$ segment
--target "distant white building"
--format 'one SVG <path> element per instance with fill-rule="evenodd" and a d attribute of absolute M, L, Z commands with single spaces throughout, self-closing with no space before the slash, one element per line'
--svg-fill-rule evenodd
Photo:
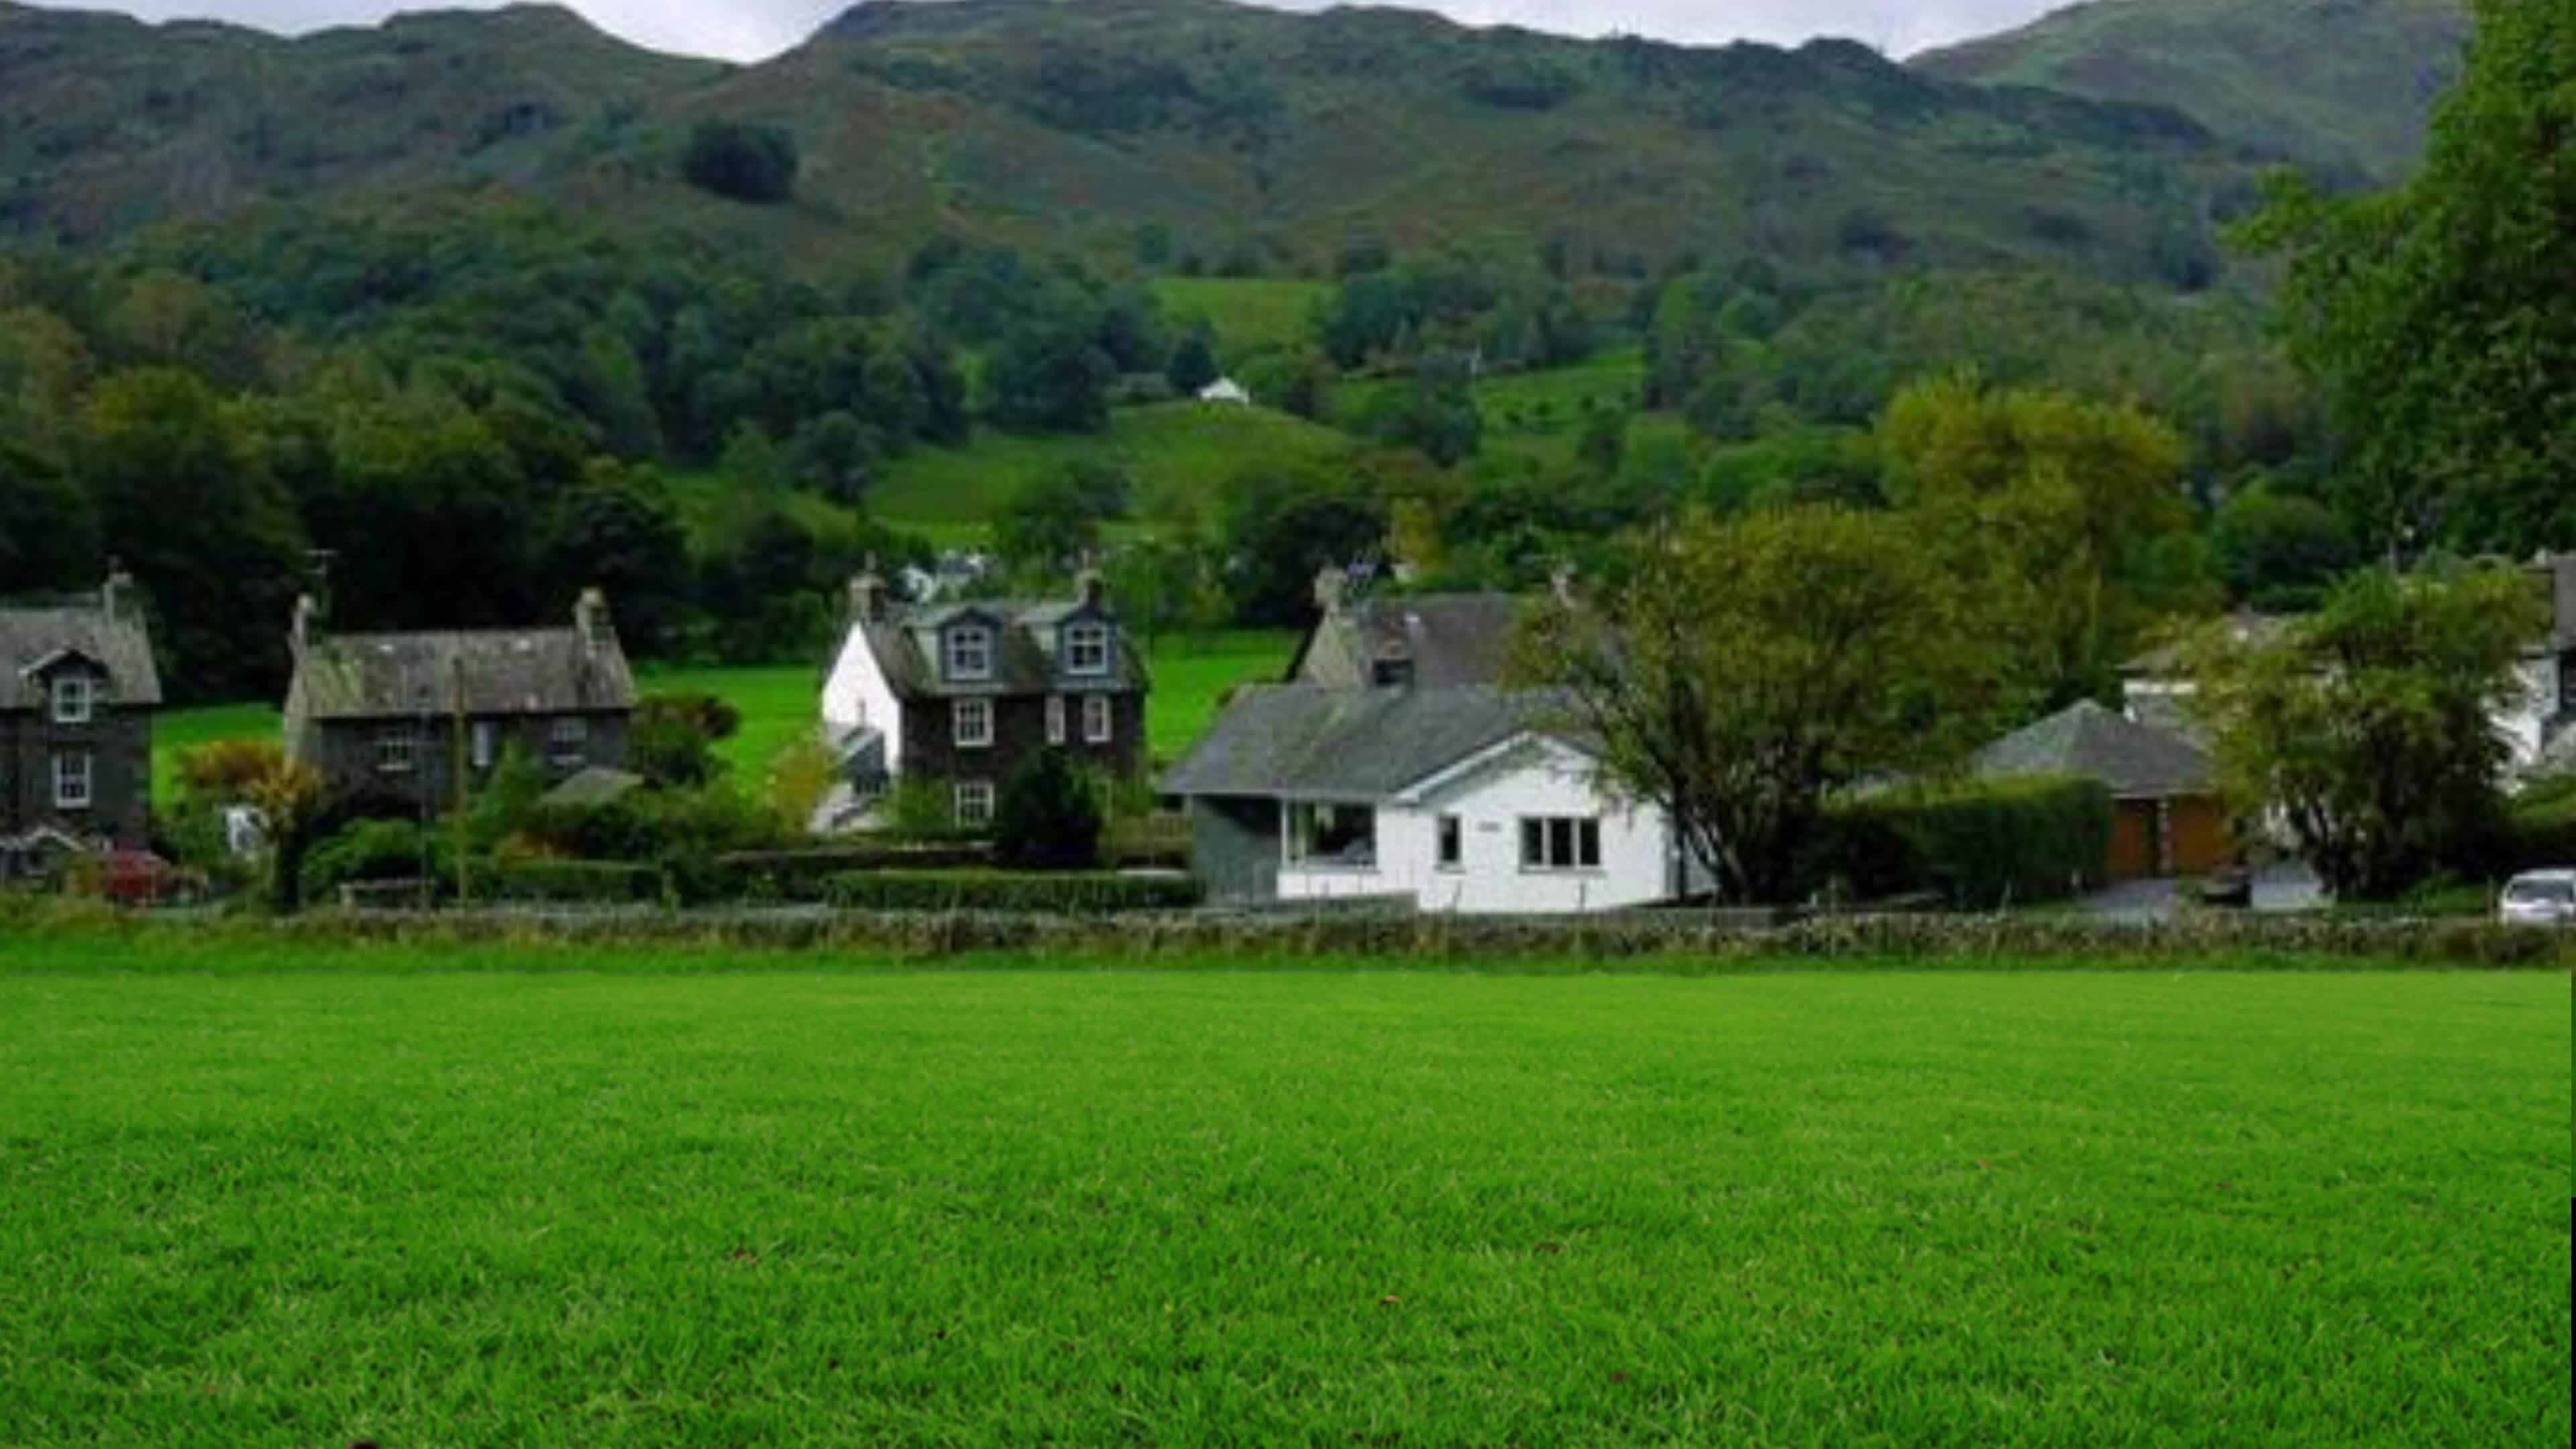
<path fill-rule="evenodd" d="M 1251 394 L 1239 383 L 1229 377 L 1222 377 L 1198 391 L 1200 401 L 1249 406 L 1253 401 Z"/>

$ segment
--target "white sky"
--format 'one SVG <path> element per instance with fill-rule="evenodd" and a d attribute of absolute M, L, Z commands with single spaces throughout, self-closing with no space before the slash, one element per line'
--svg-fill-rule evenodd
<path fill-rule="evenodd" d="M 1818 35 L 1855 37 L 1899 57 L 1929 46 L 2013 27 L 2055 6 L 2056 0 L 1407 0 L 1472 24 L 1512 23 L 1534 29 L 1589 36 L 1623 32 L 1697 44 L 1744 38 L 1789 44 Z M 634 43 L 667 51 L 754 61 L 793 46 L 842 9 L 841 0 L 579 0 L 572 5 L 603 29 Z M 397 10 L 437 7 L 389 0 L 135 0 L 115 7 L 148 19 L 211 18 L 292 34 L 339 24 L 371 23 Z M 1268 0 L 1276 9 L 1325 9 L 1330 0 Z"/>

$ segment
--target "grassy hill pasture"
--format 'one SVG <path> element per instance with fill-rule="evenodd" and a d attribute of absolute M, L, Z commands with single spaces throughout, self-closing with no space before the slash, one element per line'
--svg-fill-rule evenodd
<path fill-rule="evenodd" d="M 1078 459 L 1099 459 L 1125 468 L 1135 481 L 1139 501 L 1172 490 L 1213 498 L 1221 483 L 1252 461 L 1270 460 L 1330 461 L 1354 445 L 1337 430 L 1271 409 L 1190 400 L 1120 409 L 1102 434 L 1031 436 L 982 431 L 963 449 L 921 449 L 895 461 L 870 496 L 870 509 L 890 525 L 935 536 L 980 537 L 991 516 L 1028 482 Z"/>
<path fill-rule="evenodd" d="M 0 1248 L 12 1266 L 0 1307 L 0 1442 L 32 1449 L 84 1444 L 647 1446 L 1148 1444 L 2409 1445 L 2568 1442 L 2570 1002 L 2565 974 L 1778 974 L 1693 979 L 1340 971 L 1131 973 L 991 958 L 948 971 L 566 948 L 357 948 L 0 938 Z"/>
<path fill-rule="evenodd" d="M 1156 279 L 1152 286 L 1165 314 L 1174 319 L 1206 317 L 1216 329 L 1220 360 L 1231 367 L 1249 353 L 1298 343 L 1308 335 L 1313 311 L 1330 300 L 1334 287 L 1324 282 L 1294 279 L 1165 277 Z"/>

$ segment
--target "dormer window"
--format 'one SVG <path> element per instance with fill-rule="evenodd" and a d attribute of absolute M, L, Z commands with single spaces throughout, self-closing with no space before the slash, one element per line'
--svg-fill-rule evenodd
<path fill-rule="evenodd" d="M 952 680 L 984 680 L 993 677 L 992 631 L 980 626 L 963 626 L 951 630 L 946 637 L 946 675 Z"/>
<path fill-rule="evenodd" d="M 1078 675 L 1106 675 L 1110 667 L 1110 632 L 1107 625 L 1099 622 L 1082 622 L 1069 625 L 1064 636 L 1068 672 Z"/>
<path fill-rule="evenodd" d="M 52 719 L 60 725 L 84 725 L 91 722 L 95 708 L 95 682 L 86 675 L 66 674 L 54 680 L 51 689 Z"/>

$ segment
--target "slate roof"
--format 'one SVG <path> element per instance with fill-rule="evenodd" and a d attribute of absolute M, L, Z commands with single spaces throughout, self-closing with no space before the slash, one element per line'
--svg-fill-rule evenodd
<path fill-rule="evenodd" d="M 974 600 L 919 605 L 859 624 L 896 697 L 909 701 L 980 695 L 1044 694 L 1077 690 L 1096 693 L 1142 693 L 1150 684 L 1141 656 L 1111 613 L 1100 611 L 1100 620 L 1111 626 L 1112 652 L 1107 675 L 1074 675 L 1058 667 L 1059 626 L 1087 607 L 1079 601 Z M 946 679 L 938 652 L 942 628 L 969 615 L 986 617 L 998 630 L 995 666 L 991 679 L 972 681 Z"/>
<path fill-rule="evenodd" d="M 1316 628 L 1345 630 L 1351 637 L 1351 655 L 1365 667 L 1377 660 L 1410 660 L 1414 685 L 1427 689 L 1501 685 L 1509 641 L 1525 602 L 1518 596 L 1504 593 L 1373 596 L 1356 601 L 1325 617 Z M 1301 666 L 1309 641 L 1292 670 Z"/>
<path fill-rule="evenodd" d="M 2070 775 L 2100 780 L 2119 798 L 2160 798 L 2208 793 L 2214 786 L 2209 757 L 2181 736 L 2133 721 L 2088 699 L 1991 743 L 1977 753 L 1970 768 L 1981 777 L 1996 778 L 2035 775 Z"/>
<path fill-rule="evenodd" d="M 2227 629 L 2238 644 L 2268 645 L 2280 639 L 2297 621 L 2299 616 L 2241 612 L 2228 616 Z M 2120 671 L 2125 676 L 2151 678 L 2171 677 L 2183 673 L 2186 645 L 2178 641 L 2151 649 L 2132 658 L 2122 665 Z"/>
<path fill-rule="evenodd" d="M 2553 636 L 2553 652 L 2562 653 L 2576 651 L 2576 552 L 2556 554 L 2546 564 L 2551 574 L 2555 624 Z"/>
<path fill-rule="evenodd" d="M 623 712 L 634 708 L 637 693 L 629 665 L 613 633 L 602 632 L 594 644 L 573 628 L 324 635 L 309 640 L 298 654 L 288 708 L 295 717 L 318 720 L 407 718 L 456 710 L 454 670 L 462 662 L 465 713 L 478 716 Z"/>
<path fill-rule="evenodd" d="M 138 618 L 112 617 L 102 605 L 94 603 L 0 608 L 0 711 L 38 708 L 43 698 L 28 673 L 67 651 L 95 660 L 107 672 L 111 706 L 148 708 L 162 703 L 162 690 L 147 630 Z"/>
<path fill-rule="evenodd" d="M 1222 712 L 1208 735 L 1159 783 L 1162 793 L 1185 796 L 1352 800 L 1382 799 L 1519 734 L 1548 727 L 1556 703 L 1548 694 L 1481 687 L 1350 689 L 1304 684 L 1249 687 Z"/>

